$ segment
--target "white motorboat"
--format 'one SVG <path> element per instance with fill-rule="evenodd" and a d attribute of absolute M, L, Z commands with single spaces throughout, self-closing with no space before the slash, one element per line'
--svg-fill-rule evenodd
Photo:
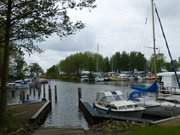
<path fill-rule="evenodd" d="M 126 117 L 133 117 L 140 118 L 142 115 L 145 108 L 136 103 L 132 101 L 125 100 L 121 91 L 114 91 L 112 92 L 108 91 L 110 92 L 98 92 L 96 96 L 96 100 L 95 105 L 97 111 L 103 113 L 121 116 Z"/>
<path fill-rule="evenodd" d="M 15 81 L 15 88 L 18 89 L 28 89 L 29 87 L 29 83 L 23 80 L 19 80 Z"/>
<path fill-rule="evenodd" d="M 95 78 L 95 82 L 104 82 L 104 77 L 98 76 L 96 77 Z"/>

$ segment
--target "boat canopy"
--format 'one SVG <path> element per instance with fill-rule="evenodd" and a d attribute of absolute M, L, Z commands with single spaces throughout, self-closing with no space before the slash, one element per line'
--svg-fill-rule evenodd
<path fill-rule="evenodd" d="M 96 101 L 100 100 L 104 97 L 108 97 L 121 96 L 123 95 L 121 91 L 117 90 L 116 91 L 112 91 L 102 92 L 98 92 L 96 96 Z"/>

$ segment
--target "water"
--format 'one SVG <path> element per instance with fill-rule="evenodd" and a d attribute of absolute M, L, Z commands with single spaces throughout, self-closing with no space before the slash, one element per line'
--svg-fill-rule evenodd
<path fill-rule="evenodd" d="M 82 88 L 82 97 L 83 101 L 88 101 L 91 105 L 95 100 L 96 93 L 99 91 L 120 90 L 123 92 L 125 97 L 127 96 L 130 91 L 130 85 L 134 82 L 110 82 L 94 84 L 73 83 L 58 81 L 52 80 L 48 82 L 51 86 L 52 90 L 52 110 L 48 117 L 43 126 L 46 127 L 52 127 L 73 128 L 88 128 L 88 125 L 83 115 L 79 110 L 78 105 L 78 88 Z M 43 96 L 43 90 L 41 90 L 39 94 L 41 96 L 38 96 L 38 91 L 22 90 L 16 90 L 14 96 L 15 97 L 12 97 L 12 93 L 10 90 L 8 93 L 8 104 L 14 104 L 19 103 L 19 99 L 20 92 L 24 91 L 25 93 L 29 95 L 31 100 L 41 100 Z M 55 84 L 57 87 L 57 95 L 58 99 L 55 103 L 54 88 Z M 48 94 L 47 96 L 48 90 L 48 86 L 46 84 L 46 97 L 48 100 Z"/>

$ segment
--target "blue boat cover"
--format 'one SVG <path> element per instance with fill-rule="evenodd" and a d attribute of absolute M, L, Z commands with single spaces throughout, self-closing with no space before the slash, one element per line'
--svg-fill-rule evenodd
<path fill-rule="evenodd" d="M 155 81 L 149 86 L 135 85 L 131 86 L 132 89 L 143 92 L 150 92 L 154 93 L 158 92 L 158 88 L 157 81 Z"/>
<path fill-rule="evenodd" d="M 143 92 L 141 91 L 135 90 L 131 92 L 128 96 L 128 100 L 133 100 L 139 97 L 140 97 Z"/>

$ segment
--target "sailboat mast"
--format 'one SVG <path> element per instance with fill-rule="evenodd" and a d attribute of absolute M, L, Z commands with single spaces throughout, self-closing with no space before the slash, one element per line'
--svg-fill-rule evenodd
<path fill-rule="evenodd" d="M 151 0 L 152 12 L 152 23 L 153 37 L 153 44 L 154 58 L 154 73 L 155 75 L 157 71 L 156 70 L 156 40 L 155 35 L 156 37 L 155 32 L 155 23 L 154 10 L 155 12 L 154 8 L 155 10 L 154 5 L 154 0 Z"/>
<path fill-rule="evenodd" d="M 96 65 L 96 72 L 99 72 L 99 61 L 98 57 L 99 53 L 99 44 L 97 44 L 97 52 Z"/>

